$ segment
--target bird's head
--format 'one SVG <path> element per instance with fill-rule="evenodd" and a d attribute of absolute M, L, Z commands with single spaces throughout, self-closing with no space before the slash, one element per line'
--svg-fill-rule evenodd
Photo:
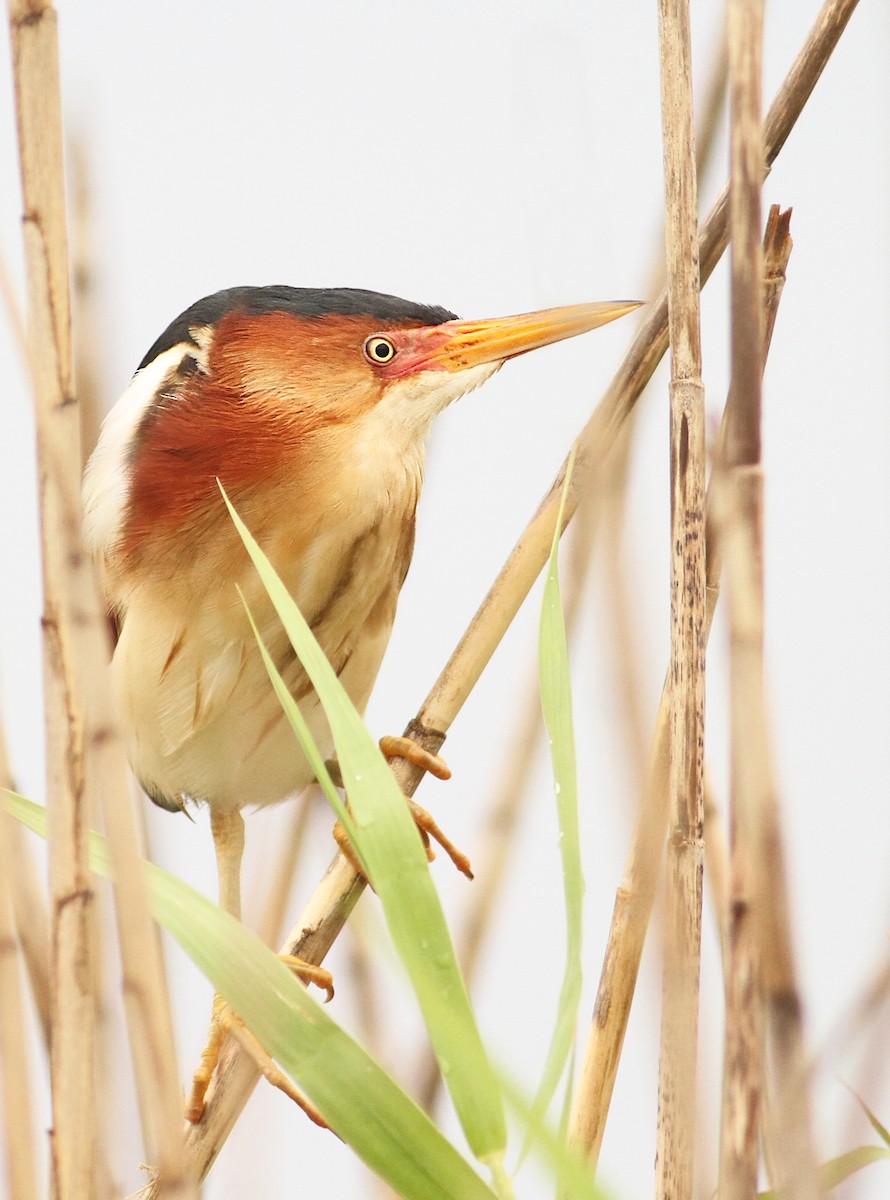
<path fill-rule="evenodd" d="M 305 489 L 323 472 L 329 479 L 339 457 L 347 471 L 352 433 L 366 431 L 355 443 L 373 455 L 375 438 L 397 452 L 419 445 L 435 416 L 456 398 L 478 386 L 510 358 L 605 324 L 637 308 L 637 302 L 592 303 L 486 320 L 460 321 L 449 311 L 363 290 L 280 287 L 232 288 L 203 299 L 181 314 L 149 349 L 127 391 L 107 419 L 84 486 L 88 537 L 98 554 L 132 556 L 154 538 L 200 529 L 209 509 L 219 510 L 218 477 L 235 498 L 249 496 L 287 475 L 301 478 Z"/>

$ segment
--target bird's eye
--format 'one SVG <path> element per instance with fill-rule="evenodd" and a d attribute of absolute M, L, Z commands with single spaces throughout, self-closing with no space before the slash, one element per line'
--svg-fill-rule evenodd
<path fill-rule="evenodd" d="M 364 354 L 370 362 L 380 365 L 386 364 L 392 360 L 396 353 L 396 349 L 393 343 L 385 337 L 377 336 L 371 336 L 364 344 Z"/>

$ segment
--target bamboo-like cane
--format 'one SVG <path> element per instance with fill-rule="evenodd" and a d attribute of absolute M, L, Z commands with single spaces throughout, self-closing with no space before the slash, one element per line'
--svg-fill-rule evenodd
<path fill-rule="evenodd" d="M 705 582 L 704 501 L 705 482 L 704 391 L 701 375 L 700 286 L 697 234 L 697 189 L 693 127 L 691 36 L 688 0 L 659 0 L 659 19 L 670 346 L 671 621 L 669 799 L 671 831 L 667 849 L 663 989 L 656 1148 L 656 1196 L 692 1200 L 696 1110 L 695 1095 L 701 938 L 703 857 L 704 640 Z"/>
<path fill-rule="evenodd" d="M 655 891 L 667 816 L 670 674 L 666 676 L 657 717 L 648 780 L 616 900 L 590 1031 L 582 1062 L 570 1124 L 570 1140 L 578 1151 L 586 1155 L 595 1169 L 602 1140 Z M 790 210 L 779 219 L 777 208 L 766 231 L 763 287 L 764 323 L 764 359 L 768 349 L 782 291 L 791 242 L 788 230 Z M 707 536 L 706 587 L 707 604 L 704 636 L 707 641 L 719 595 L 722 560 L 719 541 L 713 533 L 715 500 L 711 486 L 705 504 Z M 720 439 L 726 436 L 725 414 Z"/>
<path fill-rule="evenodd" d="M 44 653 L 46 684 L 50 882 L 52 902 L 51 1075 L 53 1114 L 52 1171 L 55 1200 L 79 1200 L 97 1193 L 95 1041 L 95 994 L 94 897 L 88 859 L 88 832 L 101 796 L 115 874 L 115 895 L 124 978 L 123 986 L 146 1144 L 159 1163 L 163 1196 L 194 1197 L 181 1133 L 178 1078 L 173 1049 L 172 1025 L 156 930 L 149 916 L 124 752 L 115 727 L 105 683 L 105 623 L 80 535 L 80 419 L 73 386 L 56 13 L 50 4 L 12 0 L 10 11 L 22 180 L 30 327 L 30 355 L 37 417 L 44 588 Z"/>
<path fill-rule="evenodd" d="M 726 980 L 726 1018 L 720 1150 L 720 1200 L 752 1200 L 757 1189 L 762 1091 L 764 1017 L 759 972 L 759 950 L 752 906 L 757 896 L 757 828 L 760 793 L 769 778 L 764 770 L 763 675 L 762 480 L 760 461 L 763 254 L 760 242 L 763 143 L 760 104 L 762 64 L 763 0 L 730 0 L 728 25 L 731 167 L 730 190 L 731 254 L 731 380 L 726 444 L 727 491 L 732 489 L 737 525 L 735 548 L 728 565 L 730 641 L 730 834 L 729 959 Z M 744 594 L 740 586 L 740 572 L 745 574 Z M 717 462 L 718 481 L 725 464 Z"/>
<path fill-rule="evenodd" d="M 407 731 L 425 748 L 438 751 L 447 731 L 547 558 L 564 480 L 564 467 L 558 476 Z M 653 304 L 607 392 L 579 438 L 581 448 L 567 502 L 569 515 L 574 512 L 578 497 L 667 348 L 667 304 L 664 295 Z M 770 109 L 765 126 L 767 169 L 779 154 L 856 7 L 857 0 L 826 0 Z M 363 885 L 340 857 L 333 861 L 281 950 L 311 961 L 321 962 L 352 910 Z M 199 1178 L 206 1176 L 259 1077 L 252 1063 L 231 1050 L 224 1055 L 201 1122 L 187 1131 L 187 1140 Z M 724 189 L 701 230 L 699 245 L 702 283 L 709 277 L 725 248 L 728 231 L 728 191 Z M 415 769 L 399 761 L 393 767 L 403 790 L 412 794 L 420 779 Z M 628 958 L 621 967 L 630 979 L 631 995 L 639 961 Z M 141 1200 L 155 1200 L 158 1191 L 153 1181 L 138 1193 Z M 644 905 L 643 937 L 651 903 Z"/>

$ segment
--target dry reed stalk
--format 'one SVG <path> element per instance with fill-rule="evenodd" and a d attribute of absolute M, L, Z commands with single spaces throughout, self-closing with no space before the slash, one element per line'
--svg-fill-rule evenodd
<path fill-rule="evenodd" d="M 94 897 L 88 861 L 87 833 L 90 817 L 84 785 L 82 725 L 75 680 L 76 613 L 71 598 L 68 538 L 56 534 L 63 528 L 71 493 L 77 494 L 80 470 L 78 412 L 73 395 L 60 111 L 55 11 L 46 4 L 12 0 L 9 5 L 24 208 L 24 230 L 29 301 L 29 345 L 36 406 L 44 595 L 44 660 L 47 754 L 47 796 L 52 935 L 51 1078 L 53 1111 L 52 1166 L 54 1192 L 58 1200 L 76 1200 L 91 1193 L 95 1176 L 95 1110 Z"/>
<path fill-rule="evenodd" d="M 0 872 L 0 1067 L 0 1104 L 3 1114 L 6 1172 L 9 1185 L 8 1194 L 18 1200 L 38 1200 L 36 1161 L 27 1047 L 28 1043 L 22 994 L 22 957 L 14 924 L 9 881 L 13 871 L 5 869 Z M 17 823 L 4 812 L 0 812 L 0 863 L 12 864 L 14 849 L 10 835 Z"/>
<path fill-rule="evenodd" d="M 616 900 L 596 1000 L 570 1119 L 570 1141 L 596 1168 L 631 1006 L 641 955 L 654 900 L 667 816 L 670 694 L 670 673 L 666 674 L 654 732 L 647 780 Z M 764 327 L 764 360 L 768 351 L 792 243 L 788 231 L 789 212 L 775 225 L 768 226 L 763 283 Z M 706 614 L 704 636 L 707 643 L 719 595 L 722 564 L 719 541 L 713 534 L 715 499 L 713 487 L 709 487 L 705 502 L 706 546 Z M 720 439 L 726 436 L 725 412 Z"/>
<path fill-rule="evenodd" d="M 91 162 L 87 146 L 82 138 L 74 138 L 69 147 L 71 194 L 71 219 L 72 279 L 74 374 L 77 381 L 77 395 L 80 413 L 81 447 L 84 467 L 98 439 L 101 422 L 100 388 L 96 368 L 97 363 L 102 362 L 100 328 L 95 278 L 96 248 Z"/>
<path fill-rule="evenodd" d="M 656 1196 L 692 1200 L 696 1112 L 696 1073 L 701 934 L 703 853 L 704 640 L 705 586 L 704 505 L 705 478 L 704 390 L 701 378 L 700 285 L 697 232 L 697 187 L 692 109 L 691 38 L 688 0 L 659 0 L 659 20 L 670 347 L 671 617 L 669 800 L 671 826 L 666 863 L 663 988 L 656 1158 Z"/>
<path fill-rule="evenodd" d="M 613 694 L 620 717 L 619 723 L 627 745 L 627 758 L 633 775 L 632 794 L 636 797 L 643 793 L 649 742 L 649 717 L 643 702 L 644 691 L 639 632 L 640 624 L 636 617 L 636 594 L 624 564 L 622 539 L 630 465 L 632 417 L 619 434 L 615 451 L 609 458 L 614 464 L 607 476 L 604 551 L 607 617 L 613 651 Z"/>
<path fill-rule="evenodd" d="M 728 472 L 725 487 L 735 489 L 736 549 L 728 566 L 730 641 L 730 826 L 729 969 L 726 978 L 726 1016 L 720 1152 L 720 1200 L 754 1200 L 757 1188 L 762 1091 L 764 1021 L 756 922 L 752 906 L 765 899 L 757 880 L 758 827 L 763 790 L 769 786 L 763 704 L 762 473 L 760 467 L 762 348 L 762 294 L 763 256 L 760 239 L 763 148 L 760 101 L 762 66 L 763 0 L 730 0 L 728 30 L 730 105 L 731 338 L 731 382 L 727 413 L 726 462 Z M 745 592 L 738 586 L 743 572 Z"/>
<path fill-rule="evenodd" d="M 80 428 L 73 388 L 56 15 L 51 5 L 16 1 L 10 7 L 24 203 L 32 368 L 37 415 L 44 584 L 44 646 L 47 704 L 48 809 L 52 919 L 51 1074 L 54 1126 L 52 1143 L 53 1183 L 56 1200 L 81 1200 L 98 1187 L 96 1165 L 95 996 L 94 896 L 88 861 L 88 829 L 101 795 L 115 875 L 115 896 L 123 971 L 123 990 L 147 1147 L 160 1165 L 164 1196 L 194 1196 L 180 1131 L 178 1074 L 173 1053 L 172 1026 L 156 931 L 149 914 L 124 752 L 116 730 L 105 683 L 106 627 L 80 533 Z"/>
<path fill-rule="evenodd" d="M 760 459 L 759 371 L 755 378 L 751 369 L 751 321 L 749 268 L 743 257 L 750 244 L 749 226 L 756 172 L 756 143 L 733 151 L 743 190 L 734 217 L 740 240 L 733 268 L 733 405 L 728 437 L 727 468 L 720 488 L 723 517 L 719 526 L 728 570 L 730 605 L 732 776 L 734 810 L 734 943 L 741 942 L 738 955 L 739 988 L 747 987 L 739 999 L 740 1010 L 728 1032 L 727 1060 L 735 1068 L 735 1104 L 725 1123 L 738 1130 L 744 1122 L 747 1141 L 756 1135 L 756 1110 L 760 1087 L 751 1077 L 754 1067 L 743 1059 L 755 1056 L 757 983 L 762 985 L 772 1049 L 770 1128 L 765 1128 L 765 1142 L 772 1146 L 778 1185 L 790 1200 L 815 1200 L 824 1193 L 813 1146 L 809 1094 L 809 1068 L 804 1056 L 800 998 L 795 977 L 783 853 L 765 710 L 762 647 L 762 469 Z M 728 1145 L 724 1138 L 725 1175 L 742 1168 L 739 1143 Z M 746 1148 L 748 1178 L 756 1170 L 756 1149 Z M 770 223 L 781 222 L 774 209 Z"/>
<path fill-rule="evenodd" d="M 808 1066 L 804 1048 L 800 997 L 796 983 L 781 832 L 765 712 L 762 645 L 763 635 L 763 472 L 759 456 L 759 391 L 752 392 L 746 378 L 734 430 L 730 427 L 726 492 L 726 520 L 720 524 L 730 579 L 730 651 L 733 655 L 730 694 L 733 710 L 733 783 L 740 812 L 738 821 L 747 842 L 747 889 L 751 899 L 751 935 L 757 946 L 771 1053 L 771 1129 L 765 1133 L 774 1150 L 778 1185 L 789 1200 L 814 1200 L 824 1193 L 812 1140 Z M 739 320 L 743 311 L 739 300 Z"/>
<path fill-rule="evenodd" d="M 704 821 L 703 834 L 705 850 L 705 879 L 718 925 L 722 962 L 725 979 L 728 969 L 728 928 L 729 862 L 727 842 L 721 818 L 720 809 L 715 796 L 713 784 L 706 761 L 704 780 Z"/>
<path fill-rule="evenodd" d="M 543 566 L 548 555 L 564 481 L 565 463 L 407 731 L 424 748 L 436 752 L 444 742 L 445 735 Z M 662 294 L 653 304 L 610 385 L 577 441 L 578 454 L 566 506 L 566 522 L 570 519 L 583 492 L 667 348 L 667 300 Z M 857 0 L 826 0 L 773 102 L 765 123 L 766 169 L 774 162 L 801 113 L 856 6 Z M 282 953 L 295 953 L 311 962 L 321 962 L 350 914 L 363 885 L 339 856 L 331 864 L 283 946 Z M 187 1143 L 198 1178 L 205 1178 L 258 1079 L 254 1065 L 238 1052 L 227 1052 L 201 1122 L 187 1131 Z M 630 894 L 619 920 L 636 942 L 629 954 L 613 955 L 604 968 L 614 983 L 621 979 L 630 1004 L 651 903 L 644 894 L 652 879 L 640 880 L 641 892 Z M 728 234 L 728 189 L 724 188 L 700 231 L 699 250 L 702 285 L 708 279 L 725 248 Z M 393 768 L 402 789 L 412 795 L 420 779 L 417 770 L 400 760 Z M 653 824 L 643 816 L 635 845 L 644 847 L 652 837 L 644 831 Z M 619 1037 L 611 1052 L 617 1064 L 627 1014 L 618 1017 Z M 657 825 L 660 806 L 655 788 L 652 800 L 643 803 L 647 813 L 654 811 Z M 152 1183 L 138 1193 L 140 1200 L 154 1200 L 158 1191 Z M 615 993 L 600 987 L 607 1008 Z M 656 870 L 660 837 L 655 832 Z M 622 942 L 609 936 L 613 951 Z M 651 861 L 644 848 L 638 861 Z M 586 1133 L 576 1143 L 589 1145 Z"/>
<path fill-rule="evenodd" d="M 9 864 L 5 877 L 10 899 L 14 927 L 28 976 L 33 1001 L 45 1045 L 48 1051 L 50 1033 L 49 920 L 43 888 L 38 878 L 35 862 L 28 845 L 25 830 L 17 821 L 9 822 L 4 841 L 6 857 L 0 860 Z M 3 731 L 0 727 L 0 790 L 13 788 L 14 783 L 9 765 Z"/>
<path fill-rule="evenodd" d="M 701 180 L 712 161 L 722 126 L 722 119 L 727 97 L 728 53 L 726 31 L 724 26 L 717 53 L 702 91 L 704 96 L 701 119 L 696 129 L 696 177 Z"/>
<path fill-rule="evenodd" d="M 769 866 L 771 883 L 762 933 L 765 938 L 762 960 L 762 978 L 765 994 L 768 1035 L 769 1065 L 775 1093 L 773 1136 L 775 1149 L 776 1179 L 787 1200 L 814 1200 L 825 1195 L 813 1145 L 809 1090 L 810 1075 L 803 1037 L 802 1006 L 797 986 L 791 943 L 783 851 L 777 813 L 773 810 L 767 814 L 761 834 L 762 870 Z"/>

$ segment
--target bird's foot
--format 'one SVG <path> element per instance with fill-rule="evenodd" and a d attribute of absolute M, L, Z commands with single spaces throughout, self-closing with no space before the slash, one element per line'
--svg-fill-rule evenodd
<path fill-rule="evenodd" d="M 426 750 L 408 737 L 389 735 L 381 738 L 378 743 L 382 754 L 389 761 L 396 758 L 402 758 L 426 772 L 441 780 L 449 780 L 452 772 L 443 758 Z"/>
<path fill-rule="evenodd" d="M 468 878 L 473 880 L 473 875 L 468 857 L 456 847 L 437 824 L 430 813 L 410 798 L 405 797 L 412 815 L 417 826 L 429 861 L 434 861 L 435 854 L 430 843 L 431 839 L 440 845 L 458 870 Z M 446 780 L 451 778 L 451 771 L 442 758 L 427 751 L 408 738 L 400 736 L 384 736 L 379 743 L 381 751 L 386 759 L 403 758 L 439 779 Z M 342 823 L 337 820 L 332 834 L 341 852 L 356 872 L 369 882 Z"/>
<path fill-rule="evenodd" d="M 327 1123 L 311 1102 L 277 1066 L 258 1040 L 222 997 L 217 993 L 214 997 L 210 1028 L 206 1044 L 193 1077 L 191 1091 L 185 1107 L 185 1119 L 194 1124 L 200 1121 L 205 1109 L 207 1091 L 218 1063 L 225 1038 L 230 1034 L 251 1058 L 268 1082 L 283 1092 L 297 1104 L 313 1122 L 324 1128 L 328 1128 Z M 326 969 L 290 955 L 280 955 L 281 960 L 305 981 L 314 983 L 326 991 L 326 1002 L 334 996 L 332 975 Z"/>

